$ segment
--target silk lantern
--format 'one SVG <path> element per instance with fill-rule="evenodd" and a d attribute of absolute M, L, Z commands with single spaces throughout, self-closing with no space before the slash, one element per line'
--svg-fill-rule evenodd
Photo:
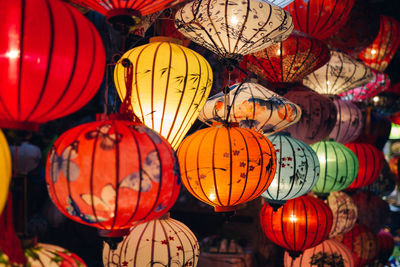
<path fill-rule="evenodd" d="M 129 234 L 121 241 L 115 249 L 111 249 L 107 243 L 104 243 L 103 254 L 103 262 L 104 266 L 125 266 L 130 267 L 153 266 L 159 265 L 162 266 L 197 266 L 199 253 L 200 254 L 198 241 L 192 231 L 184 224 L 167 216 L 163 218 L 156 219 L 136 226 L 131 229 Z"/>
<path fill-rule="evenodd" d="M 10 150 L 12 157 L 13 163 L 13 167 L 14 175 L 22 175 L 22 176 L 26 175 L 31 171 L 38 167 L 42 157 L 41 149 L 37 146 L 25 141 L 21 145 L 17 146 L 10 146 Z"/>
<path fill-rule="evenodd" d="M 105 230 L 120 230 L 129 228 L 134 225 L 160 217 L 171 208 L 178 196 L 180 187 L 180 179 L 178 163 L 173 150 L 166 140 L 153 131 L 142 124 L 110 118 L 109 119 L 83 124 L 71 129 L 64 133 L 56 140 L 49 153 L 46 166 L 46 180 L 50 196 L 58 209 L 69 218 L 81 223 Z"/>
<path fill-rule="evenodd" d="M 343 190 L 353 183 L 357 175 L 359 168 L 358 160 L 355 154 L 348 148 L 346 146 L 331 140 L 325 140 L 311 145 L 312 149 L 316 152 L 320 163 L 320 170 L 321 168 L 320 176 L 316 184 L 312 190 L 313 192 L 322 197 L 328 196 L 330 192 Z"/>
<path fill-rule="evenodd" d="M 2 20 L 0 27 L 0 37 L 2 41 L 0 45 L 0 89 L 0 118 L 0 128 L 11 128 L 37 130 L 39 124 L 62 117 L 76 111 L 85 105 L 96 93 L 103 79 L 105 64 L 105 54 L 103 45 L 99 35 L 92 24 L 81 14 L 68 4 L 58 1 L 33 0 L 29 1 L 2 1 L 2 7 L 0 13 Z"/>
<path fill-rule="evenodd" d="M 246 0 L 233 3 L 225 0 L 197 0 L 187 4 L 178 11 L 175 17 L 175 25 L 181 33 L 193 41 L 205 47 L 225 59 L 239 59 L 241 55 L 252 53 L 287 38 L 293 29 L 292 17 L 280 7 L 273 5 L 261 0 Z"/>
<path fill-rule="evenodd" d="M 290 137 L 287 133 L 280 133 L 269 136 L 269 139 L 273 145 L 276 152 L 277 164 L 277 169 L 273 180 L 269 187 L 262 195 L 272 207 L 277 208 L 284 204 L 289 199 L 295 198 L 305 194 L 311 190 L 319 178 L 320 170 L 319 164 L 317 156 L 310 146 L 300 141 Z"/>
<path fill-rule="evenodd" d="M 386 117 L 391 115 L 399 111 L 400 111 L 400 94 L 396 92 L 382 92 L 372 98 L 370 102 L 370 105 L 374 108 L 375 112 Z"/>
<path fill-rule="evenodd" d="M 295 0 L 262 0 L 265 2 L 272 3 L 270 4 L 276 5 L 282 8 L 286 6 Z"/>
<path fill-rule="evenodd" d="M 371 192 L 381 197 L 390 195 L 395 189 L 396 181 L 396 176 L 390 169 L 388 162 L 384 159 L 383 162 L 383 167 L 380 173 L 378 178 L 372 183 L 366 187 L 366 190 Z"/>
<path fill-rule="evenodd" d="M 299 122 L 287 128 L 286 131 L 290 133 L 293 138 L 300 140 L 308 144 L 312 144 L 324 139 L 329 135 L 336 123 L 337 111 L 333 102 L 328 98 L 312 91 L 306 87 L 302 86 L 298 86 L 291 89 L 291 90 L 283 96 L 298 105 L 299 105 L 302 111 L 302 115 Z"/>
<path fill-rule="evenodd" d="M 2 131 L 0 129 L 0 215 L 2 211 L 7 200 L 8 190 L 9 192 L 9 184 L 11 179 L 12 171 L 11 155 L 10 154 L 9 146 L 5 137 Z"/>
<path fill-rule="evenodd" d="M 302 255 L 294 259 L 286 252 L 284 256 L 284 267 L 301 267 L 324 266 L 335 266 L 350 267 L 354 267 L 354 261 L 353 256 L 350 250 L 343 244 L 337 241 L 331 239 L 327 239 L 320 244 L 314 247 L 305 250 Z"/>
<path fill-rule="evenodd" d="M 290 256 L 295 257 L 305 250 L 321 243 L 327 238 L 332 226 L 332 213 L 329 207 L 320 199 L 305 195 L 294 199 L 288 200 L 286 204 L 277 211 L 273 211 L 273 208 L 266 204 L 262 207 L 261 214 L 261 226 L 264 232 L 269 239 L 276 244 L 285 248 L 289 252 Z"/>
<path fill-rule="evenodd" d="M 214 207 L 216 212 L 235 210 L 237 205 L 251 200 L 261 195 L 268 187 L 272 181 L 276 170 L 276 159 L 275 150 L 269 140 L 260 133 L 249 129 L 237 127 L 236 125 L 227 126 L 218 125 L 199 130 L 184 139 L 177 152 L 183 183 L 189 192 L 198 199 Z"/>
<path fill-rule="evenodd" d="M 345 0 L 347 1 L 339 0 L 296 0 L 284 8 L 293 16 L 294 25 L 296 30 L 299 30 L 321 40 L 326 38 L 337 32 L 346 22 L 352 8 L 354 4 L 355 0 Z"/>
<path fill-rule="evenodd" d="M 356 223 L 358 216 L 358 209 L 356 205 L 351 197 L 345 193 L 340 191 L 335 191 L 330 194 L 327 199 L 327 203 L 331 210 L 333 214 L 333 223 L 332 228 L 329 235 L 331 238 L 345 233 L 351 230 Z"/>
<path fill-rule="evenodd" d="M 301 110 L 299 106 L 260 85 L 256 83 L 241 83 L 230 86 L 228 95 L 230 110 L 228 122 L 239 123 L 240 127 L 253 129 L 264 132 L 266 134 L 271 134 L 279 131 L 293 124 L 297 123 L 301 116 Z M 223 122 L 228 115 L 225 112 L 225 96 L 223 91 L 210 97 L 207 101 L 199 115 L 199 119 L 207 124 L 211 124 L 215 122 Z"/>
<path fill-rule="evenodd" d="M 151 40 L 149 44 L 134 48 L 126 52 L 117 63 L 114 73 L 114 79 L 117 91 L 121 99 L 125 99 L 129 82 L 132 87 L 132 95 L 131 100 L 133 111 L 146 126 L 161 134 L 176 149 L 198 116 L 209 95 L 212 85 L 213 77 L 210 65 L 201 55 L 192 50 L 172 42 L 171 39 L 157 38 Z"/>
<path fill-rule="evenodd" d="M 378 249 L 378 257 L 377 255 L 378 260 L 382 265 L 387 264 L 387 262 L 392 254 L 395 246 L 395 242 L 393 237 L 389 231 L 385 229 L 380 231 L 377 235 Z"/>

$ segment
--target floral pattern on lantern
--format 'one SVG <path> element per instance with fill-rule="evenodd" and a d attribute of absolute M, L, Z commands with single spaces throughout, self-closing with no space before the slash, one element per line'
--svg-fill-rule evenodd
<path fill-rule="evenodd" d="M 351 230 L 355 224 L 357 220 L 358 216 L 358 210 L 356 205 L 351 197 L 345 193 L 340 191 L 336 191 L 331 193 L 327 199 L 327 203 L 331 209 L 333 216 L 333 223 L 332 228 L 329 235 L 331 238 L 345 233 Z"/>
<path fill-rule="evenodd" d="M 6 138 L 2 131 L 0 129 L 0 215 L 3 210 L 5 204 L 7 200 L 8 191 L 12 173 L 12 165 L 11 156 L 8 143 L 7 142 Z"/>

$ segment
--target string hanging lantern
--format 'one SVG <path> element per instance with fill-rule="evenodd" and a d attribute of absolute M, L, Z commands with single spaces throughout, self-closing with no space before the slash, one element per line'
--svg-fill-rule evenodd
<path fill-rule="evenodd" d="M 9 184 L 11 179 L 12 171 L 12 167 L 11 156 L 8 143 L 2 131 L 0 129 L 0 215 L 2 211 L 7 200 L 7 197 L 9 189 Z"/>
<path fill-rule="evenodd" d="M 336 191 L 329 194 L 327 199 L 327 203 L 331 210 L 333 214 L 333 223 L 332 228 L 329 235 L 330 238 L 343 234 L 351 230 L 356 223 L 358 216 L 358 209 L 356 205 L 351 197 L 345 193 L 340 191 Z"/>

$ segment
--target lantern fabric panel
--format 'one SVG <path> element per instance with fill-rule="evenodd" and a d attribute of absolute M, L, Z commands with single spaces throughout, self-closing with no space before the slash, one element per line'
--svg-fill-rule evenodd
<path fill-rule="evenodd" d="M 295 0 L 264 0 L 262 1 L 267 2 L 271 4 L 276 5 L 282 8 L 286 6 Z"/>
<path fill-rule="evenodd" d="M 384 158 L 383 163 L 383 167 L 380 173 L 378 178 L 372 183 L 366 187 L 366 190 L 371 192 L 381 197 L 386 196 L 387 196 L 392 193 L 395 189 L 396 181 L 396 176 L 391 170 L 387 161 Z"/>
<path fill-rule="evenodd" d="M 7 142 L 6 138 L 2 131 L 0 129 L 0 215 L 2 211 L 7 200 L 8 191 L 12 173 L 12 167 L 11 156 L 8 143 Z"/>
<path fill-rule="evenodd" d="M 276 170 L 276 158 L 275 151 L 270 141 L 261 134 L 252 130 L 233 126 L 214 126 L 199 130 L 184 139 L 177 152 L 182 176 L 183 183 L 190 193 L 200 200 L 214 207 L 216 211 L 225 211 L 234 210 L 237 205 L 251 200 L 261 195 L 268 187 L 272 181 Z"/>
<path fill-rule="evenodd" d="M 351 230 L 356 223 L 358 216 L 358 209 L 356 205 L 351 197 L 345 193 L 340 191 L 336 191 L 329 194 L 327 199 L 327 203 L 331 210 L 333 214 L 333 223 L 332 228 L 329 235 L 330 238 L 343 234 Z"/>
<path fill-rule="evenodd" d="M 389 231 L 385 230 L 381 230 L 377 235 L 378 249 L 378 257 L 377 255 L 378 261 L 382 264 L 386 264 L 393 252 L 395 246 L 395 242 L 393 237 Z"/>

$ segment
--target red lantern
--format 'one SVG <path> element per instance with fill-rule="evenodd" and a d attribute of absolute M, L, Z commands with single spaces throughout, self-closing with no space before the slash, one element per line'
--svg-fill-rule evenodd
<path fill-rule="evenodd" d="M 329 206 L 319 199 L 306 195 L 294 199 L 288 200 L 286 204 L 277 211 L 273 211 L 273 208 L 266 203 L 261 210 L 261 226 L 264 232 L 269 239 L 276 244 L 283 247 L 288 250 L 291 256 L 296 256 L 305 250 L 315 246 L 327 239 L 332 226 L 333 216 Z"/>
<path fill-rule="evenodd" d="M 378 259 L 381 264 L 385 265 L 392 254 L 394 249 L 395 243 L 395 242 L 392 235 L 391 235 L 389 231 L 385 230 L 381 230 L 378 234 L 377 236 L 378 248 Z"/>
<path fill-rule="evenodd" d="M 81 108 L 94 96 L 102 81 L 105 65 L 105 52 L 99 35 L 92 24 L 78 11 L 69 5 L 58 1 L 33 0 L 29 1 L 2 1 L 0 32 L 0 92 L 0 128 L 37 129 L 39 124 L 67 115 Z"/>
<path fill-rule="evenodd" d="M 299 30 L 312 36 L 319 39 L 324 39 L 336 33 L 346 22 L 350 12 L 354 4 L 355 0 L 296 0 L 284 8 L 289 11 L 293 18 L 293 21 L 295 25 L 295 29 Z"/>

